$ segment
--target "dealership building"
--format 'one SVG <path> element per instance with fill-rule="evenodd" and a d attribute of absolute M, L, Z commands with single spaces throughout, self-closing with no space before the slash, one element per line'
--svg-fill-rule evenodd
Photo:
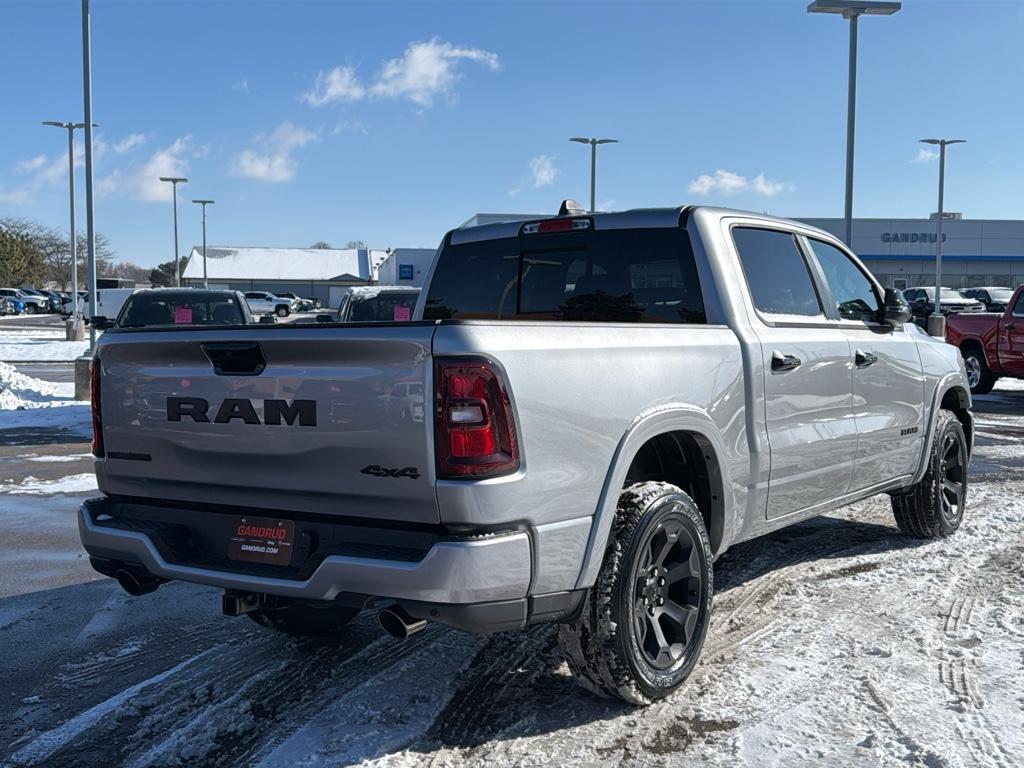
<path fill-rule="evenodd" d="M 949 287 L 996 286 L 1015 287 L 1024 282 L 1024 220 L 970 219 L 954 212 L 943 219 L 943 284 Z M 853 249 L 886 287 L 904 288 L 935 285 L 936 219 L 865 218 L 853 220 Z M 501 221 L 545 218 L 540 215 L 478 213 L 462 226 L 470 226 Z M 832 233 L 842 239 L 845 228 L 842 218 L 794 218 Z"/>
<path fill-rule="evenodd" d="M 381 284 L 421 286 L 434 255 L 434 249 L 399 248 L 395 249 L 335 249 L 212 246 L 206 248 L 206 274 L 209 287 L 245 291 L 290 292 L 302 297 L 319 299 L 325 307 L 337 308 L 346 290 L 351 287 Z M 194 246 L 182 276 L 184 285 L 200 288 L 204 283 L 203 250 L 201 246 Z"/>

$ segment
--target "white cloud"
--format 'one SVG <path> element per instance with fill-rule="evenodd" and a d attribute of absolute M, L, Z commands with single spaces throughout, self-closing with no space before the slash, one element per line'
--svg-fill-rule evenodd
<path fill-rule="evenodd" d="M 186 158 L 190 148 L 191 136 L 187 135 L 177 139 L 170 145 L 155 152 L 146 162 L 137 173 L 133 182 L 135 196 L 140 200 L 152 202 L 168 201 L 172 199 L 172 184 L 160 181 L 160 177 L 188 177 L 188 162 Z"/>
<path fill-rule="evenodd" d="M 259 134 L 252 139 L 251 147 L 241 151 L 231 161 L 230 172 L 234 175 L 270 182 L 283 182 L 293 178 L 297 167 L 294 152 L 319 138 L 317 134 L 287 121 L 282 123 L 269 134 Z"/>
<path fill-rule="evenodd" d="M 348 102 L 361 100 L 366 94 L 366 90 L 358 81 L 354 68 L 338 66 L 328 72 L 319 71 L 313 89 L 301 96 L 302 100 L 315 107 L 337 102 Z"/>
<path fill-rule="evenodd" d="M 688 190 L 690 194 L 705 195 L 715 192 L 725 195 L 731 195 L 743 192 L 750 192 L 767 197 L 771 197 L 784 191 L 791 191 L 795 189 L 794 185 L 788 182 L 778 182 L 767 179 L 763 173 L 751 179 L 736 173 L 719 169 L 713 175 L 703 174 L 689 183 Z"/>
<path fill-rule="evenodd" d="M 458 70 L 459 62 L 464 60 L 482 64 L 494 72 L 501 67 L 497 54 L 480 49 L 459 47 L 435 38 L 429 41 L 410 43 L 402 57 L 389 60 L 384 63 L 377 80 L 371 88 L 371 93 L 376 96 L 392 98 L 405 98 L 422 107 L 431 107 L 434 97 L 443 96 L 454 99 L 453 87 L 460 77 Z"/>
<path fill-rule="evenodd" d="M 142 145 L 145 141 L 145 135 L 140 133 L 135 133 L 127 136 L 120 141 L 113 145 L 114 152 L 120 155 L 126 154 Z"/>
<path fill-rule="evenodd" d="M 16 190 L 4 191 L 0 190 L 0 203 L 15 205 L 28 205 L 32 203 L 32 193 L 27 189 L 18 189 Z"/>
<path fill-rule="evenodd" d="M 454 88 L 461 76 L 459 69 L 461 62 L 468 61 L 482 65 L 493 72 L 501 68 L 497 54 L 482 49 L 459 46 L 434 38 L 428 41 L 410 42 L 402 56 L 384 61 L 375 79 L 367 85 L 361 83 L 354 67 L 341 65 L 327 72 L 319 71 L 312 89 L 301 96 L 302 100 L 315 107 L 333 103 L 360 101 L 368 97 L 379 98 L 404 99 L 425 108 L 432 106 L 435 98 L 442 97 L 454 102 L 456 96 Z"/>
<path fill-rule="evenodd" d="M 939 151 L 924 147 L 920 147 L 917 154 L 910 162 L 913 163 L 928 163 L 938 159 L 939 157 Z"/>
<path fill-rule="evenodd" d="M 554 164 L 554 157 L 542 154 L 534 157 L 529 161 L 529 165 L 532 175 L 532 181 L 534 188 L 538 188 L 552 185 L 558 174 L 558 170 Z"/>
<path fill-rule="evenodd" d="M 340 135 L 346 133 L 355 133 L 368 136 L 369 132 L 367 125 L 358 119 L 346 120 L 341 121 L 334 126 L 331 131 L 331 135 Z"/>
<path fill-rule="evenodd" d="M 19 174 L 26 174 L 34 172 L 38 170 L 45 164 L 47 159 L 45 154 L 41 154 L 32 158 L 21 161 L 17 164 L 16 169 Z"/>

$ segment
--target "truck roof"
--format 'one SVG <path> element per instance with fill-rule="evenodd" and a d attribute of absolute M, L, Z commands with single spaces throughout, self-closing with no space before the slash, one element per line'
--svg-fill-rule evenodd
<path fill-rule="evenodd" d="M 588 217 L 593 219 L 594 230 L 611 229 L 677 227 L 683 214 L 701 211 L 720 216 L 740 215 L 769 222 L 780 223 L 819 233 L 828 240 L 836 240 L 833 234 L 802 222 L 756 212 L 712 206 L 681 205 L 673 207 L 636 208 L 623 211 L 570 214 L 563 216 L 556 214 L 546 218 L 529 220 L 515 219 L 452 230 L 446 237 L 446 243 L 457 244 L 517 236 L 524 224 L 534 221 L 561 218 L 573 218 Z"/>

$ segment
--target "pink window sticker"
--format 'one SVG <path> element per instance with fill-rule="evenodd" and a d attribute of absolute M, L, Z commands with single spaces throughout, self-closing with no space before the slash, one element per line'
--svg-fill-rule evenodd
<path fill-rule="evenodd" d="M 174 306 L 174 324 L 192 324 L 192 309 L 188 307 L 182 307 Z"/>
<path fill-rule="evenodd" d="M 411 314 L 410 308 L 406 305 L 394 305 L 393 318 L 396 321 L 406 321 L 410 320 Z"/>

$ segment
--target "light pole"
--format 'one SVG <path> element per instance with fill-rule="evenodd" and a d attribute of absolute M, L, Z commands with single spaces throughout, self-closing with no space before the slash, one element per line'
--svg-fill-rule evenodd
<path fill-rule="evenodd" d="M 936 246 L 936 273 L 934 311 L 928 318 L 927 327 L 929 335 L 939 337 L 945 337 L 945 320 L 940 310 L 941 304 L 943 216 L 944 196 L 944 174 L 946 146 L 952 144 L 965 143 L 965 140 L 955 139 L 940 139 L 933 138 L 920 140 L 923 143 L 939 146 L 939 179 Z"/>
<path fill-rule="evenodd" d="M 91 94 L 91 28 L 89 0 L 82 0 L 83 73 L 85 181 L 87 260 L 87 285 L 90 319 L 96 316 L 98 298 L 97 293 L 93 191 L 92 103 Z M 95 323 L 90 322 L 90 338 L 89 349 L 90 355 L 95 350 L 96 334 Z M 76 362 L 76 399 L 79 394 L 79 367 Z"/>
<path fill-rule="evenodd" d="M 188 183 L 188 179 L 183 177 L 160 177 L 160 181 L 172 183 L 172 187 L 174 218 L 174 253 L 175 275 L 175 286 L 180 288 L 180 274 L 179 263 L 178 240 L 177 212 L 176 193 L 176 188 L 178 183 Z"/>
<path fill-rule="evenodd" d="M 71 277 L 72 301 L 72 326 L 77 328 L 79 322 L 78 299 L 77 261 L 77 246 L 75 212 L 75 184 L 74 161 L 73 134 L 74 130 L 84 128 L 85 123 L 79 123 L 52 121 L 43 121 L 42 125 L 64 128 L 68 133 L 68 156 L 69 178 L 70 219 Z M 93 127 L 98 127 L 94 123 Z"/>
<path fill-rule="evenodd" d="M 845 222 L 845 243 L 852 248 L 852 224 L 855 121 L 858 18 L 862 15 L 893 15 L 901 9 L 901 2 L 883 2 L 864 0 L 815 0 L 807 6 L 808 13 L 823 13 L 840 14 L 850 21 L 849 40 L 848 89 L 846 162 L 844 214 Z"/>
<path fill-rule="evenodd" d="M 605 139 L 578 137 L 574 137 L 569 141 L 585 144 L 589 144 L 591 148 L 591 181 L 590 212 L 593 213 L 596 209 L 596 148 L 598 144 L 615 143 L 619 141 L 615 139 Z"/>
<path fill-rule="evenodd" d="M 209 204 L 215 204 L 214 200 L 200 199 L 202 200 L 191 200 L 195 204 L 200 204 L 202 207 L 202 215 L 203 269 L 203 282 L 204 288 L 208 288 L 207 271 L 206 244 L 206 206 Z"/>

